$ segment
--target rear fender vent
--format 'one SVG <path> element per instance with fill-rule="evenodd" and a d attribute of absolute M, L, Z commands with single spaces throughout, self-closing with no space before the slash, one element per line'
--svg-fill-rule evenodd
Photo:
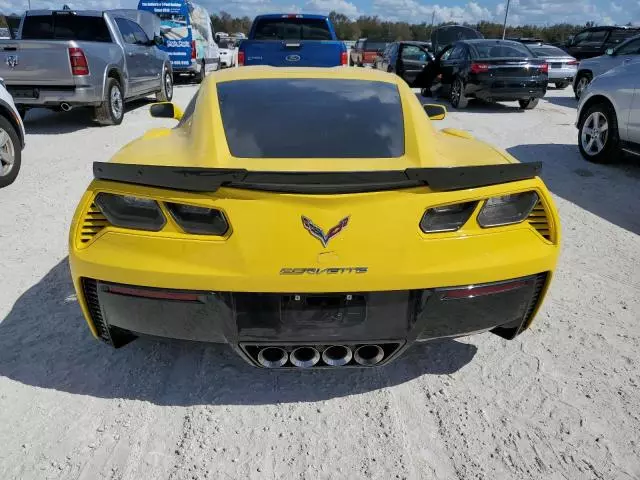
<path fill-rule="evenodd" d="M 109 225 L 109 222 L 96 205 L 92 203 L 83 218 L 79 236 L 79 240 L 81 245 L 87 244 L 103 229 Z"/>
<path fill-rule="evenodd" d="M 113 344 L 108 327 L 103 318 L 99 302 L 97 288 L 97 284 L 96 280 L 84 278 L 82 282 L 85 299 L 90 316 L 93 323 L 101 340 L 110 345 Z"/>
<path fill-rule="evenodd" d="M 530 225 L 547 241 L 553 241 L 553 233 L 551 229 L 549 224 L 547 215 L 543 204 L 539 201 L 534 208 L 530 214 L 527 220 Z"/>

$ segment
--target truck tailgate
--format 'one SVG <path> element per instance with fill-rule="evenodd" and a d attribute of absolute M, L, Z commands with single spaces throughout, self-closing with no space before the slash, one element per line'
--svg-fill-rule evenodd
<path fill-rule="evenodd" d="M 263 40 L 244 40 L 240 47 L 245 53 L 245 65 L 297 66 L 304 67 L 331 67 L 341 65 L 341 56 L 344 49 L 343 43 L 339 41 L 325 41 L 307 40 L 293 41 L 271 40 L 267 41 Z"/>
<path fill-rule="evenodd" d="M 61 86 L 73 86 L 74 84 L 69 57 L 68 42 L 40 40 L 2 40 L 0 44 L 0 76 L 8 86 L 17 85 L 33 85 L 46 86 L 50 85 Z"/>

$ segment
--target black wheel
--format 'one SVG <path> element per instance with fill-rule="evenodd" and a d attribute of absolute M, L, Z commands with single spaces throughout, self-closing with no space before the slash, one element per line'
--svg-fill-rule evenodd
<path fill-rule="evenodd" d="M 555 82 L 555 87 L 558 89 L 565 89 L 568 85 L 570 83 L 566 82 Z"/>
<path fill-rule="evenodd" d="M 105 101 L 99 106 L 95 107 L 94 114 L 96 122 L 102 125 L 117 125 L 122 122 L 124 114 L 124 97 L 122 89 L 117 79 L 110 77 L 107 82 L 106 95 Z"/>
<path fill-rule="evenodd" d="M 16 108 L 22 120 L 24 121 L 28 110 L 27 108 L 21 105 L 17 105 Z"/>
<path fill-rule="evenodd" d="M 201 65 L 200 71 L 196 73 L 195 80 L 196 84 L 201 84 L 204 80 L 206 76 L 205 65 L 204 61 Z"/>
<path fill-rule="evenodd" d="M 430 89 L 431 88 L 421 88 L 421 90 L 420 92 L 422 97 L 432 97 L 432 93 Z"/>
<path fill-rule="evenodd" d="M 349 61 L 348 63 L 351 68 L 352 66 L 353 68 L 354 64 L 352 60 L 351 57 L 349 57 Z"/>
<path fill-rule="evenodd" d="M 591 75 L 587 73 L 581 73 L 577 78 L 574 87 L 574 94 L 576 99 L 579 100 L 583 92 L 592 80 Z"/>
<path fill-rule="evenodd" d="M 173 76 L 166 68 L 163 74 L 163 79 L 161 89 L 156 94 L 156 100 L 159 102 L 169 102 L 172 100 L 173 92 Z"/>
<path fill-rule="evenodd" d="M 600 103 L 591 106 L 581 117 L 579 124 L 578 141 L 579 148 L 582 155 L 586 160 L 596 163 L 608 163 L 617 159 L 621 154 L 619 135 L 616 115 L 612 106 L 607 103 Z"/>
<path fill-rule="evenodd" d="M 0 116 L 0 188 L 8 186 L 14 182 L 20 169 L 21 163 L 21 145 L 18 133 L 12 124 L 4 116 Z"/>
<path fill-rule="evenodd" d="M 449 99 L 452 106 L 457 109 L 463 109 L 467 107 L 468 101 L 464 94 L 465 87 L 463 82 L 460 77 L 455 77 L 451 86 Z"/>
<path fill-rule="evenodd" d="M 533 109 L 538 105 L 539 99 L 537 98 L 530 98 L 528 99 L 523 99 L 518 101 L 521 109 L 528 110 Z"/>

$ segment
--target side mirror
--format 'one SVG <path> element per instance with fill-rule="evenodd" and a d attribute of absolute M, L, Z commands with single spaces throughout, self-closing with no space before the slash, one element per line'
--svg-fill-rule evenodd
<path fill-rule="evenodd" d="M 441 120 L 445 119 L 447 110 L 443 105 L 433 104 L 424 104 L 423 107 L 428 117 L 432 120 Z"/>
<path fill-rule="evenodd" d="M 605 54 L 610 56 L 614 55 L 614 49 L 612 48 L 608 48 L 607 50 L 606 48 Z"/>
<path fill-rule="evenodd" d="M 165 44 L 164 37 L 161 35 L 155 35 L 153 41 L 153 43 L 157 46 L 161 46 Z"/>
<path fill-rule="evenodd" d="M 153 103 L 150 108 L 150 116 L 157 118 L 172 118 L 176 120 L 180 121 L 183 116 L 182 110 L 174 104 L 170 102 Z"/>

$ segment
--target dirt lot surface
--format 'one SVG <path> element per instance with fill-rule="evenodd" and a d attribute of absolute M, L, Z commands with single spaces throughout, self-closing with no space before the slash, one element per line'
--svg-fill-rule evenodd
<path fill-rule="evenodd" d="M 92 339 L 83 320 L 73 292 L 67 265 L 67 231 L 76 204 L 92 175 L 92 161 L 106 161 L 118 148 L 151 127 L 173 123 L 149 118 L 145 102 L 133 105 L 120 127 L 94 128 L 82 110 L 60 115 L 32 111 L 25 122 L 28 133 L 22 171 L 16 183 L 0 192 L 0 479 L 361 479 L 638 479 L 640 471 L 640 160 L 631 158 L 606 167 L 583 162 L 576 147 L 575 102 L 569 90 L 550 92 L 534 111 L 520 111 L 513 104 L 471 105 L 465 111 L 453 112 L 439 125 L 463 128 L 505 149 L 523 161 L 543 160 L 544 177 L 555 196 L 563 224 L 562 258 L 548 298 L 533 328 L 510 343 L 490 334 L 422 345 L 384 369 L 302 372 L 274 372 L 251 368 L 226 347 L 142 338 L 118 352 Z M 176 101 L 184 106 L 196 89 L 185 85 L 176 90 Z"/>

